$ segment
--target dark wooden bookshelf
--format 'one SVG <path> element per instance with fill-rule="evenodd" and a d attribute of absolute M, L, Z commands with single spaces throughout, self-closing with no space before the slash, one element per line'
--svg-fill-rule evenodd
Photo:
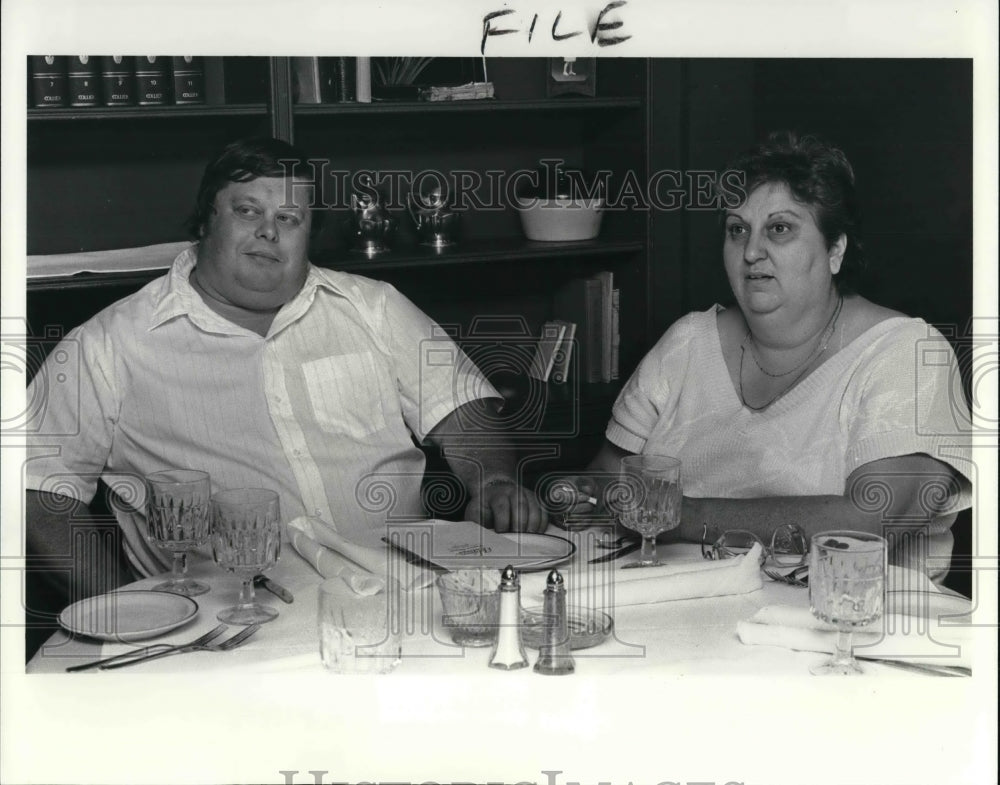
<path fill-rule="evenodd" d="M 629 255 L 643 252 L 643 244 L 635 240 L 562 242 L 545 243 L 511 239 L 477 241 L 440 250 L 418 246 L 393 250 L 371 257 L 352 250 L 321 253 L 313 258 L 315 265 L 363 275 L 392 271 L 439 268 L 451 266 L 507 264 L 514 258 L 521 262 L 533 261 L 572 264 L 580 260 Z M 82 272 L 71 275 L 27 278 L 28 292 L 60 290 L 87 290 L 100 287 L 140 286 L 164 274 L 167 268 L 153 270 L 112 272 Z"/>
<path fill-rule="evenodd" d="M 519 171 L 538 167 L 540 159 L 557 157 L 587 170 L 609 170 L 619 181 L 628 173 L 644 181 L 649 170 L 649 61 L 623 58 L 602 63 L 596 97 L 545 97 L 545 58 L 510 58 L 490 66 L 499 98 L 441 102 L 375 100 L 371 103 L 294 104 L 288 58 L 225 58 L 225 76 L 214 94 L 230 101 L 185 105 L 28 109 L 28 253 L 33 255 L 149 245 L 178 238 L 205 163 L 220 144 L 242 135 L 262 132 L 292 140 L 311 157 L 332 161 L 341 171 Z M 522 319 L 527 341 L 552 317 L 554 292 L 567 280 L 611 269 L 622 292 L 620 377 L 625 379 L 650 341 L 652 258 L 648 215 L 639 210 L 608 211 L 598 239 L 571 243 L 526 241 L 514 208 L 467 211 L 457 245 L 439 251 L 418 245 L 406 208 L 396 209 L 399 226 L 391 251 L 371 257 L 351 250 L 345 233 L 337 231 L 349 214 L 337 206 L 310 256 L 317 265 L 389 281 L 439 323 L 456 327 L 465 346 L 479 318 L 503 313 Z M 38 335 L 71 328 L 102 308 L 166 273 L 165 269 L 30 278 L 27 284 L 29 330 Z M 558 425 L 555 435 L 519 433 L 537 451 L 548 438 L 566 454 L 581 456 L 598 442 L 620 383 L 547 385 L 545 417 Z"/>
<path fill-rule="evenodd" d="M 347 102 L 320 104 L 293 104 L 294 115 L 309 116 L 350 115 L 448 114 L 543 112 L 585 112 L 611 110 L 639 110 L 643 104 L 639 97 L 578 98 L 560 97 L 549 99 L 502 100 L 492 99 L 429 102 L 425 101 L 374 101 L 370 103 Z"/>
<path fill-rule="evenodd" d="M 459 265 L 479 264 L 484 265 L 509 263 L 512 259 L 575 263 L 579 259 L 639 253 L 643 251 L 643 243 L 632 240 L 609 241 L 601 240 L 573 242 L 535 242 L 518 239 L 505 238 L 474 241 L 439 250 L 418 246 L 392 250 L 369 258 L 360 252 L 350 250 L 318 255 L 313 261 L 318 265 L 361 274 L 405 268 L 437 268 Z"/>
<path fill-rule="evenodd" d="M 28 108 L 27 119 L 29 123 L 49 122 L 102 121 L 112 121 L 126 119 L 143 119 L 159 121 L 181 118 L 250 117 L 262 117 L 268 115 L 268 107 L 265 103 L 215 105 L 204 104 L 188 105 L 138 106 L 100 107 L 90 108 L 62 107 Z"/>

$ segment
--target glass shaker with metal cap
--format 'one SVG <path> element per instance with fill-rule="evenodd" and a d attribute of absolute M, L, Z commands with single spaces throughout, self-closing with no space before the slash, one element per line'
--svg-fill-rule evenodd
<path fill-rule="evenodd" d="M 543 604 L 543 627 L 542 642 L 539 648 L 539 656 L 534 667 L 535 672 L 550 675 L 561 675 L 574 673 L 575 665 L 571 652 L 566 603 L 566 591 L 563 576 L 556 570 L 552 570 L 547 578 Z"/>
<path fill-rule="evenodd" d="M 522 641 L 520 626 L 520 585 L 518 575 L 510 564 L 501 572 L 499 622 L 496 640 L 489 663 L 490 667 L 509 670 L 519 669 L 528 665 L 528 661 Z"/>

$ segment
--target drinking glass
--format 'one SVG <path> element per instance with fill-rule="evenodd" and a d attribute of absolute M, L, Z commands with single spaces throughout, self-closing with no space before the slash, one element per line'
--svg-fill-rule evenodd
<path fill-rule="evenodd" d="M 243 580 L 238 603 L 218 613 L 217 618 L 225 623 L 243 625 L 268 622 L 279 615 L 275 609 L 255 602 L 253 578 L 273 566 L 280 554 L 281 536 L 278 493 L 270 490 L 258 488 L 244 488 L 217 492 L 211 499 L 211 537 L 214 560 L 223 568 L 238 575 Z"/>
<path fill-rule="evenodd" d="M 682 495 L 681 474 L 681 460 L 669 456 L 649 454 L 627 456 L 622 459 L 620 480 L 610 494 L 609 504 L 617 513 L 622 525 L 639 533 L 643 537 L 639 560 L 622 568 L 657 566 L 664 564 L 656 556 L 656 538 L 658 534 L 676 528 L 680 523 Z"/>
<path fill-rule="evenodd" d="M 321 658 L 324 665 L 330 672 L 344 674 L 385 674 L 391 672 L 401 661 L 402 620 L 398 584 L 390 579 L 384 591 L 369 595 L 359 595 L 339 577 L 329 579 L 320 584 L 319 593 L 318 620 Z"/>
<path fill-rule="evenodd" d="M 478 647 L 492 646 L 498 635 L 500 599 L 498 575 L 495 570 L 464 569 L 440 574 L 436 580 L 442 604 L 442 624 L 449 631 L 454 643 L 461 646 Z"/>
<path fill-rule="evenodd" d="M 153 473 L 145 477 L 147 492 L 146 510 L 149 540 L 172 553 L 173 559 L 172 573 L 169 579 L 155 586 L 155 590 L 171 592 L 188 596 L 195 596 L 208 592 L 210 587 L 186 576 L 187 552 L 207 543 L 209 534 L 209 501 L 211 494 L 209 474 L 203 471 L 184 469 L 170 469 Z"/>
<path fill-rule="evenodd" d="M 857 531 L 833 530 L 813 535 L 810 556 L 809 583 L 810 610 L 816 617 L 838 627 L 836 651 L 831 660 L 810 669 L 812 674 L 854 674 L 863 672 L 852 652 L 852 634 L 854 629 L 871 623 L 881 618 L 883 611 L 887 554 L 886 541 L 877 535 Z"/>

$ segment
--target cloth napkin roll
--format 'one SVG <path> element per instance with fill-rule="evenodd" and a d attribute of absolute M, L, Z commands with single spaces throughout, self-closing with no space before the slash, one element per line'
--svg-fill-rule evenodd
<path fill-rule="evenodd" d="M 855 656 L 867 656 L 937 665 L 971 667 L 971 627 L 943 623 L 937 614 L 916 616 L 899 613 L 888 613 L 881 620 L 855 631 L 853 638 Z M 774 605 L 762 608 L 748 620 L 738 622 L 737 633 L 743 644 L 779 646 L 796 650 L 833 653 L 836 647 L 837 632 L 835 627 L 817 619 L 806 606 Z M 956 603 L 951 602 L 954 613 Z"/>
<path fill-rule="evenodd" d="M 374 536 L 371 544 L 361 544 L 347 540 L 339 534 L 328 524 L 319 518 L 300 516 L 286 524 L 293 548 L 325 578 L 341 577 L 357 594 L 366 595 L 374 594 L 384 589 L 386 576 L 391 572 L 406 591 L 421 589 L 433 583 L 435 575 L 432 571 L 415 567 L 391 551 Z"/>
<path fill-rule="evenodd" d="M 702 558 L 672 561 L 668 554 L 665 566 L 621 570 L 620 562 L 575 565 L 567 577 L 567 604 L 587 607 L 608 609 L 686 599 L 742 594 L 763 588 L 759 567 L 761 547 L 757 543 L 747 554 L 729 559 L 709 561 Z M 525 604 L 541 602 L 548 572 L 539 572 L 522 576 L 522 593 Z"/>

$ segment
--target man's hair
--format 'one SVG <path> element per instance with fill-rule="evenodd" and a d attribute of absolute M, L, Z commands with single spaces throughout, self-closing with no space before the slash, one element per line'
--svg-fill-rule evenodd
<path fill-rule="evenodd" d="M 853 285 L 864 267 L 861 238 L 861 220 L 855 188 L 854 171 L 845 154 L 839 149 L 812 135 L 799 135 L 790 131 L 771 132 L 765 141 L 740 155 L 730 166 L 730 170 L 744 173 L 743 191 L 748 195 L 762 184 L 786 184 L 795 199 L 810 208 L 829 248 L 843 234 L 848 238 L 841 269 L 834 277 L 838 287 L 844 289 Z"/>
<path fill-rule="evenodd" d="M 206 167 L 200 183 L 193 212 L 184 225 L 195 240 L 201 238 L 209 224 L 215 209 L 214 205 L 217 194 L 231 183 L 250 181 L 262 177 L 308 177 L 315 171 L 304 154 L 288 142 L 272 137 L 247 137 L 227 144 Z M 318 233 L 322 211 L 313 211 L 312 233 L 313 238 Z"/>

